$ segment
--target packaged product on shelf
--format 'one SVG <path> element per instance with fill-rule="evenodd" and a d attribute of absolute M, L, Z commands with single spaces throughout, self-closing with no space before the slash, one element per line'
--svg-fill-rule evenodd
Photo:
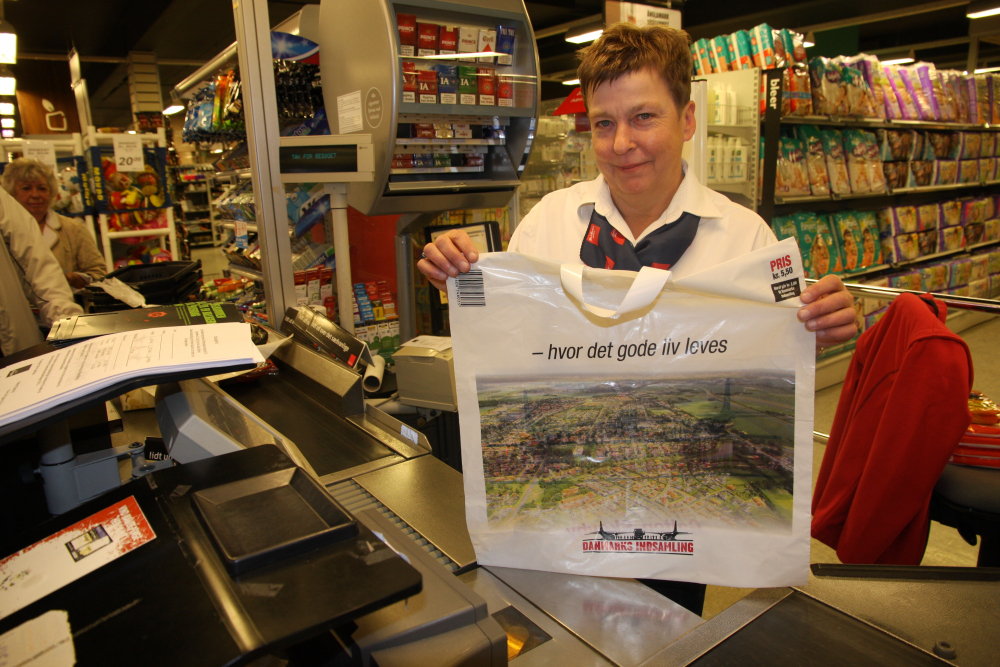
<path fill-rule="evenodd" d="M 880 158 L 878 141 L 874 133 L 866 130 L 859 130 L 864 139 L 864 143 L 866 155 L 866 159 L 865 163 L 871 192 L 876 193 L 886 192 L 886 182 L 882 162 Z"/>
<path fill-rule="evenodd" d="M 843 62 L 859 71 L 870 92 L 874 107 L 874 117 L 883 119 L 887 117 L 887 112 L 885 98 L 885 91 L 889 86 L 881 67 L 876 57 L 865 54 L 861 54 L 857 56 L 844 58 Z"/>
<path fill-rule="evenodd" d="M 847 96 L 847 91 L 842 78 L 842 68 L 836 63 L 826 57 L 814 57 L 809 62 L 814 113 L 839 116 L 848 115 L 849 111 Z"/>
<path fill-rule="evenodd" d="M 833 229 L 836 235 L 842 260 L 843 271 L 852 272 L 864 268 L 863 260 L 862 241 L 861 229 L 854 211 L 840 211 L 832 214 Z"/>
<path fill-rule="evenodd" d="M 921 109 L 922 113 L 926 113 L 925 120 L 943 120 L 934 84 L 938 81 L 937 72 L 933 63 L 919 62 L 906 68 L 915 91 L 915 99 L 919 100 L 923 99 L 927 109 Z"/>
<path fill-rule="evenodd" d="M 861 211 L 854 214 L 859 226 L 861 237 L 861 269 L 881 264 L 881 245 L 879 241 L 879 227 L 875 212 L 870 211 Z"/>
<path fill-rule="evenodd" d="M 946 161 L 934 161 L 914 160 L 909 163 L 910 167 L 910 173 L 907 187 L 922 187 L 930 185 L 935 175 L 935 166 L 936 162 L 948 162 Z M 955 165 L 955 172 L 957 177 L 957 165 Z"/>
<path fill-rule="evenodd" d="M 991 275 L 989 279 L 990 285 L 989 298 L 994 299 L 1000 298 L 1000 274 L 995 275 Z"/>
<path fill-rule="evenodd" d="M 516 28 L 498 25 L 496 31 L 496 46 L 495 50 L 498 52 L 497 61 L 497 65 L 502 65 L 509 66 L 513 64 L 513 57 L 516 35 Z"/>
<path fill-rule="evenodd" d="M 930 164 L 933 164 L 934 172 L 931 183 L 935 185 L 943 185 L 954 184 L 958 182 L 959 164 L 957 160 L 935 160 Z"/>
<path fill-rule="evenodd" d="M 1000 219 L 992 218 L 983 222 L 984 228 L 983 241 L 987 242 L 1000 240 Z"/>
<path fill-rule="evenodd" d="M 960 225 L 962 220 L 962 203 L 957 200 L 948 200 L 940 203 L 940 212 L 939 221 L 941 227 L 950 227 Z"/>
<path fill-rule="evenodd" d="M 980 124 L 984 123 L 984 109 L 980 107 L 980 99 L 977 90 L 977 83 L 975 75 L 969 74 L 962 77 L 965 84 L 965 88 L 969 106 L 969 114 L 966 122 L 974 124 Z"/>
<path fill-rule="evenodd" d="M 771 26 L 765 23 L 763 23 L 751 29 L 750 36 L 751 55 L 755 66 L 764 69 L 770 69 L 775 66 L 774 57 L 774 46 Z"/>
<path fill-rule="evenodd" d="M 948 287 L 953 289 L 968 284 L 971 274 L 972 267 L 971 262 L 967 259 L 957 259 L 946 262 L 950 267 L 949 280 Z"/>
<path fill-rule="evenodd" d="M 463 105 L 477 105 L 478 83 L 478 79 L 477 68 L 473 66 L 466 66 L 460 65 L 458 68 L 458 87 L 459 103 Z"/>
<path fill-rule="evenodd" d="M 898 188 L 905 187 L 908 177 L 909 170 L 907 162 L 882 162 L 884 179 L 888 187 L 893 188 Z"/>
<path fill-rule="evenodd" d="M 940 226 L 939 222 L 940 208 L 937 203 L 915 206 L 916 212 L 916 230 L 923 231 L 932 229 L 936 229 Z"/>
<path fill-rule="evenodd" d="M 901 74 L 900 67 L 894 65 L 892 66 L 884 66 L 884 71 L 889 80 L 892 89 L 898 101 L 900 110 L 900 118 L 904 120 L 919 120 L 920 116 L 911 92 L 905 84 Z"/>
<path fill-rule="evenodd" d="M 896 289 L 903 289 L 917 291 L 922 290 L 922 273 L 919 271 L 910 271 L 893 275 L 889 277 L 889 286 Z"/>
<path fill-rule="evenodd" d="M 478 37 L 478 52 L 496 52 L 497 32 L 491 29 L 480 29 Z M 495 57 L 491 56 L 482 56 L 477 60 L 481 63 L 495 63 Z"/>
<path fill-rule="evenodd" d="M 484 158 L 482 154 L 478 153 L 468 153 L 464 155 L 464 162 L 465 166 L 476 166 L 480 167 L 484 166 Z"/>
<path fill-rule="evenodd" d="M 969 160 L 963 160 L 959 161 L 959 166 L 958 183 L 966 184 L 979 182 L 980 178 L 979 169 L 979 159 L 971 159 Z"/>
<path fill-rule="evenodd" d="M 418 102 L 434 104 L 438 102 L 437 90 L 438 80 L 438 74 L 435 70 L 427 71 L 422 70 L 417 72 L 418 96 Z"/>
<path fill-rule="evenodd" d="M 394 154 L 391 165 L 391 169 L 409 169 L 413 167 L 413 163 L 412 154 Z"/>
<path fill-rule="evenodd" d="M 988 74 L 974 74 L 975 84 L 976 98 L 980 123 L 989 123 L 992 117 L 992 103 L 990 97 L 988 83 Z"/>
<path fill-rule="evenodd" d="M 704 74 L 710 74 L 714 72 L 709 55 L 709 47 L 707 39 L 701 38 L 691 45 L 695 59 L 696 70 Z"/>
<path fill-rule="evenodd" d="M 981 243 L 983 242 L 984 234 L 984 222 L 967 223 L 963 228 L 964 230 L 965 243 L 969 246 Z"/>
<path fill-rule="evenodd" d="M 989 298 L 990 288 L 990 283 L 988 275 L 986 278 L 979 279 L 970 281 L 969 286 L 969 296 L 975 298 Z"/>
<path fill-rule="evenodd" d="M 944 264 L 936 264 L 919 268 L 921 279 L 920 285 L 917 289 L 927 292 L 939 292 L 947 288 L 949 275 L 948 266 Z"/>
<path fill-rule="evenodd" d="M 454 135 L 456 139 L 472 139 L 472 134 L 471 125 L 467 124 L 453 124 Z"/>
<path fill-rule="evenodd" d="M 868 157 L 867 146 L 863 132 L 854 128 L 843 130 L 843 143 L 851 191 L 857 194 L 871 192 L 871 186 L 868 176 L 868 167 L 867 163 Z"/>
<path fill-rule="evenodd" d="M 911 66 L 900 66 L 898 69 L 899 76 L 908 94 L 912 100 L 917 115 L 916 119 L 923 120 L 936 120 L 929 103 L 920 84 L 919 76 L 915 67 Z"/>
<path fill-rule="evenodd" d="M 951 157 L 952 139 L 953 135 L 957 137 L 957 133 L 941 132 L 926 132 L 925 156 L 929 159 L 947 159 Z"/>
<path fill-rule="evenodd" d="M 803 266 L 809 277 L 817 279 L 831 273 L 840 273 L 843 269 L 838 245 L 833 236 L 828 217 L 810 212 L 798 213 L 796 219 L 798 231 L 798 242 L 802 254 Z"/>
<path fill-rule="evenodd" d="M 995 156 L 996 152 L 997 142 L 996 143 L 997 136 L 995 132 L 983 132 L 981 135 L 981 151 L 979 157 L 985 158 Z M 998 77 L 990 77 L 994 79 Z"/>
<path fill-rule="evenodd" d="M 403 97 L 402 99 L 404 103 L 412 103 L 416 102 L 417 81 L 416 65 L 414 61 L 403 60 L 402 64 L 403 82 Z"/>
<path fill-rule="evenodd" d="M 438 51 L 439 32 L 440 28 L 439 24 L 417 22 L 417 56 L 428 56 L 437 55 Z"/>
<path fill-rule="evenodd" d="M 883 311 L 892 302 L 885 300 L 866 297 L 861 299 L 862 304 L 861 311 L 864 316 L 867 316 L 878 311 Z M 889 287 L 889 279 L 884 277 L 865 281 L 863 284 L 875 287 Z"/>
<path fill-rule="evenodd" d="M 703 69 L 702 62 L 698 55 L 698 48 L 696 42 L 692 42 L 689 46 L 689 52 L 691 57 L 693 76 L 703 76 L 707 73 Z"/>
<path fill-rule="evenodd" d="M 988 273 L 992 275 L 1000 274 L 1000 251 L 992 251 L 987 253 L 988 261 Z"/>
<path fill-rule="evenodd" d="M 456 65 L 440 64 L 435 65 L 438 75 L 437 89 L 441 104 L 458 104 L 458 77 L 457 72 L 458 68 Z"/>
<path fill-rule="evenodd" d="M 844 153 L 843 139 L 840 131 L 831 129 L 824 129 L 820 132 L 824 150 L 831 191 L 837 194 L 851 194 L 851 185 Z"/>
<path fill-rule="evenodd" d="M 415 50 L 417 42 L 417 21 L 415 15 L 403 14 L 397 14 L 396 17 L 400 47 L 399 55 L 406 56 L 412 56 L 416 55 Z"/>
<path fill-rule="evenodd" d="M 442 153 L 434 153 L 433 156 L 433 165 L 435 168 L 448 167 L 452 167 L 451 159 L 451 155 Z"/>
<path fill-rule="evenodd" d="M 697 42 L 705 42 L 704 46 L 709 68 L 709 73 L 718 73 L 722 71 L 720 68 L 713 44 L 712 40 L 701 39 Z"/>
<path fill-rule="evenodd" d="M 816 126 L 808 125 L 801 125 L 796 130 L 797 136 L 804 148 L 810 193 L 815 196 L 824 196 L 830 194 L 830 183 L 820 130 Z"/>
<path fill-rule="evenodd" d="M 870 118 L 878 117 L 874 97 L 860 70 L 841 63 L 841 71 L 843 84 L 846 91 L 847 101 L 848 115 Z"/>
<path fill-rule="evenodd" d="M 949 70 L 945 71 L 939 71 L 939 79 L 946 99 L 950 108 L 948 120 L 955 122 L 964 122 L 965 116 L 967 109 L 963 109 L 960 92 L 960 82 L 957 77 L 961 74 L 955 70 Z"/>
<path fill-rule="evenodd" d="M 813 116 L 813 100 L 808 66 L 803 63 L 794 63 L 785 69 L 783 76 L 782 103 L 782 116 Z"/>
<path fill-rule="evenodd" d="M 710 40 L 710 45 L 714 53 L 715 60 L 720 72 L 730 71 L 731 67 L 731 61 L 730 57 L 728 36 L 721 35 L 715 37 Z"/>
<path fill-rule="evenodd" d="M 477 52 L 479 39 L 479 29 L 472 27 L 459 27 L 459 40 L 458 49 L 459 53 L 473 53 Z M 474 62 L 476 58 L 463 58 L 462 60 Z"/>
<path fill-rule="evenodd" d="M 798 229 L 796 223 L 796 214 L 786 216 L 775 216 L 772 221 L 772 227 L 776 237 L 779 241 L 788 238 L 798 238 Z"/>
<path fill-rule="evenodd" d="M 454 138 L 454 130 L 452 125 L 448 123 L 434 123 L 433 126 L 435 130 L 435 138 L 444 139 L 449 139 Z"/>
<path fill-rule="evenodd" d="M 979 158 L 982 151 L 982 134 L 978 132 L 960 132 L 959 136 L 958 159 L 966 159 Z"/>
<path fill-rule="evenodd" d="M 442 25 L 439 30 L 438 47 L 439 53 L 443 55 L 457 54 L 458 50 L 459 28 L 456 26 L 446 26 Z"/>
<path fill-rule="evenodd" d="M 880 156 L 882 160 L 886 162 L 893 161 L 902 161 L 910 159 L 911 153 L 913 149 L 914 137 L 915 133 L 911 130 L 901 130 L 879 129 L 875 131 L 880 145 Z"/>
<path fill-rule="evenodd" d="M 959 200 L 961 207 L 961 223 L 964 227 L 969 224 L 980 223 L 986 219 L 986 212 L 987 200 L 982 198 L 964 198 Z"/>
<path fill-rule="evenodd" d="M 878 213 L 879 228 L 881 235 L 896 235 L 916 232 L 918 228 L 916 207 L 910 206 L 898 206 L 880 209 Z"/>
<path fill-rule="evenodd" d="M 917 232 L 908 234 L 901 234 L 891 237 L 891 253 L 893 258 L 892 263 L 896 263 L 913 260 L 920 256 L 920 249 Z M 883 251 L 886 247 L 883 243 Z"/>
<path fill-rule="evenodd" d="M 477 74 L 478 104 L 482 106 L 496 106 L 496 85 L 495 72 L 493 68 L 485 67 L 478 67 Z"/>
<path fill-rule="evenodd" d="M 499 75 L 497 85 L 497 105 L 503 107 L 513 107 L 513 89 L 514 81 L 512 77 L 503 75 Z"/>
<path fill-rule="evenodd" d="M 952 71 L 951 79 L 959 105 L 960 113 L 958 122 L 965 123 L 971 123 L 974 116 L 972 106 L 975 102 L 975 94 L 970 98 L 969 91 L 969 87 L 966 81 L 966 77 L 960 72 L 956 71 Z"/>
<path fill-rule="evenodd" d="M 931 229 L 923 231 L 917 232 L 917 241 L 920 255 L 925 256 L 933 254 L 937 252 L 938 238 L 938 233 L 936 229 Z"/>
<path fill-rule="evenodd" d="M 731 68 L 733 70 L 740 70 L 749 69 L 753 68 L 750 39 L 747 30 L 740 30 L 733 33 L 729 36 L 729 49 Z"/>
<path fill-rule="evenodd" d="M 786 181 L 782 190 L 787 196 L 807 196 L 811 194 L 809 176 L 802 142 L 792 137 L 782 137 L 780 151 L 787 166 L 783 176 Z"/>
<path fill-rule="evenodd" d="M 435 137 L 434 126 L 430 123 L 415 123 L 411 125 L 411 138 L 426 138 L 431 139 Z"/>
<path fill-rule="evenodd" d="M 942 252 L 958 250 L 965 246 L 964 232 L 962 226 L 954 226 L 952 227 L 943 227 L 938 230 L 938 252 Z"/>
<path fill-rule="evenodd" d="M 970 282 L 988 278 L 989 272 L 989 258 L 984 254 L 978 254 L 969 258 L 970 266 L 970 274 L 969 278 Z"/>

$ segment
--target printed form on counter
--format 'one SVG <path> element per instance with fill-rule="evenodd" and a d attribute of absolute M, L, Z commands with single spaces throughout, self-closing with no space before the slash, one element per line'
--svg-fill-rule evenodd
<path fill-rule="evenodd" d="M 213 370 L 265 361 L 251 339 L 249 323 L 218 323 L 212 324 L 129 331 L 97 337 L 4 368 L 0 377 L 0 427 L 61 404 L 124 381 L 140 377 L 202 369 Z"/>
<path fill-rule="evenodd" d="M 736 587 L 788 586 L 807 582 L 809 564 L 815 338 L 797 319 L 805 276 L 796 241 L 788 239 L 675 281 L 669 271 L 645 267 L 639 273 L 586 268 L 510 252 L 481 254 L 472 271 L 447 280 L 463 460 L 467 522 L 479 564 L 597 576 L 666 579 Z"/>

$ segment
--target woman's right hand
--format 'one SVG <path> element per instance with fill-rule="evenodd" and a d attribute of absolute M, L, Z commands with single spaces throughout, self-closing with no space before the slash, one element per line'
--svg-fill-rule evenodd
<path fill-rule="evenodd" d="M 433 242 L 426 245 L 423 252 L 423 258 L 418 262 L 417 267 L 438 290 L 446 291 L 446 278 L 456 276 L 460 273 L 468 272 L 473 264 L 478 260 L 478 253 L 473 243 L 467 233 L 460 229 L 453 229 L 441 235 Z"/>

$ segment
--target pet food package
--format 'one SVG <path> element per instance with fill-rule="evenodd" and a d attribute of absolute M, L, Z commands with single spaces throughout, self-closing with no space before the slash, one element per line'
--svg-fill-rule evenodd
<path fill-rule="evenodd" d="M 797 320 L 798 294 L 804 287 L 802 262 L 794 240 L 787 240 L 673 282 L 669 272 L 645 267 L 638 273 L 565 265 L 517 253 L 484 253 L 471 272 L 447 281 L 463 459 L 467 525 L 479 564 L 596 576 L 653 578 L 745 587 L 802 585 L 808 580 L 809 564 L 815 338 Z M 678 494 L 677 462 L 689 456 L 690 440 L 666 435 L 680 428 L 706 434 L 697 439 L 698 452 L 738 450 L 771 461 L 756 478 L 729 476 L 732 459 L 699 455 L 683 476 L 689 486 Z M 767 414 L 742 406 L 736 397 L 750 394 L 767 397 Z M 746 435 L 768 424 L 766 445 Z M 629 469 L 627 493 L 621 485 L 623 465 Z M 518 336 L 510 336 L 506 325 L 518 321 Z M 644 416 L 637 421 L 633 404 L 643 406 Z M 509 464 L 520 460 L 537 462 L 532 467 Z"/>
<path fill-rule="evenodd" d="M 838 243 L 834 237 L 828 216 L 809 212 L 804 212 L 796 215 L 796 222 L 798 229 L 799 248 L 801 249 L 803 263 L 808 277 L 817 279 L 831 273 L 841 273 L 843 269 Z"/>
<path fill-rule="evenodd" d="M 856 217 L 856 213 L 852 211 L 839 211 L 832 214 L 833 231 L 836 235 L 842 260 L 842 267 L 844 271 L 849 272 L 857 271 L 864 267 L 862 249 L 862 235 L 860 226 Z"/>
<path fill-rule="evenodd" d="M 867 146 L 864 134 L 861 130 L 853 129 L 847 129 L 842 132 L 844 146 L 844 150 L 849 178 L 851 191 L 856 194 L 871 192 L 871 186 L 868 176 L 868 167 L 867 163 L 868 157 Z"/>
<path fill-rule="evenodd" d="M 803 145 L 805 152 L 810 191 L 813 196 L 825 196 L 830 194 L 830 183 L 822 140 L 819 129 L 815 126 L 809 125 L 800 125 L 796 130 L 797 137 Z"/>
<path fill-rule="evenodd" d="M 851 194 L 851 184 L 844 152 L 843 138 L 840 131 L 832 129 L 823 129 L 820 133 L 826 160 L 831 192 L 838 194 Z"/>
<path fill-rule="evenodd" d="M 882 264 L 881 251 L 881 245 L 879 241 L 879 228 L 876 214 L 871 211 L 860 211 L 855 214 L 861 233 L 861 267 L 866 268 L 877 265 Z"/>

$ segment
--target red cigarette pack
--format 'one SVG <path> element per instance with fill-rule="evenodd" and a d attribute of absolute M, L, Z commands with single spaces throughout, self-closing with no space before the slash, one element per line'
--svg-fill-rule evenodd
<path fill-rule="evenodd" d="M 400 54 L 406 56 L 411 56 L 415 55 L 414 49 L 416 45 L 417 39 L 416 27 L 417 23 L 415 15 L 403 14 L 396 14 L 399 37 L 400 47 Z"/>
<path fill-rule="evenodd" d="M 403 79 L 403 102 L 415 102 L 416 98 L 417 82 L 416 65 L 414 61 L 408 61 L 404 60 L 402 63 Z"/>
<path fill-rule="evenodd" d="M 459 33 L 457 26 L 441 26 L 439 34 L 439 49 L 441 54 L 457 54 Z"/>
<path fill-rule="evenodd" d="M 418 101 L 422 103 L 437 103 L 437 92 L 438 80 L 436 71 L 417 71 L 418 83 Z"/>
<path fill-rule="evenodd" d="M 417 33 L 417 41 L 418 55 L 423 56 L 437 54 L 439 38 L 439 25 L 428 23 L 416 23 Z"/>
<path fill-rule="evenodd" d="M 496 105 L 496 81 L 494 68 L 484 67 L 477 68 L 478 92 L 478 101 L 479 105 L 493 106 Z"/>
<path fill-rule="evenodd" d="M 502 106 L 513 107 L 513 79 L 512 77 L 500 75 L 498 78 L 497 91 L 497 102 L 498 106 Z"/>

